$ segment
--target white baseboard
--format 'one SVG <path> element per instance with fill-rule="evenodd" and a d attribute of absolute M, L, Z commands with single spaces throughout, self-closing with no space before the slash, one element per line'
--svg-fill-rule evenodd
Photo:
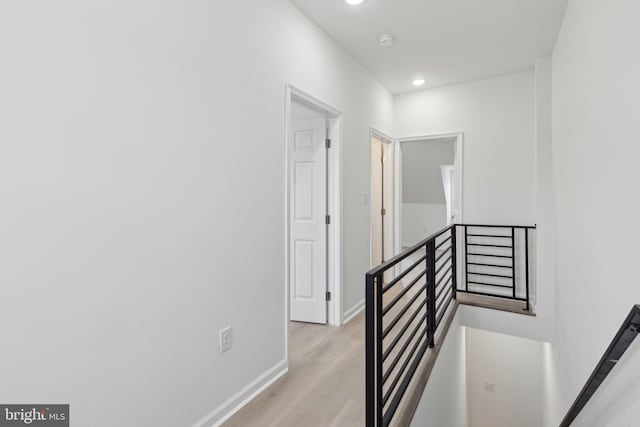
<path fill-rule="evenodd" d="M 360 313 L 365 307 L 365 300 L 363 299 L 348 310 L 343 314 L 343 321 L 342 323 L 343 325 L 347 323 Z"/>
<path fill-rule="evenodd" d="M 282 360 L 274 366 L 265 372 L 241 390 L 232 396 L 219 406 L 194 424 L 193 427 L 217 427 L 230 418 L 258 395 L 282 376 L 288 371 L 288 364 L 286 360 Z"/>

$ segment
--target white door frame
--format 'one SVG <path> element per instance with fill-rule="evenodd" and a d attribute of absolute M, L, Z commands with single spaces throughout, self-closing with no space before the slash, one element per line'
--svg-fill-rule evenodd
<path fill-rule="evenodd" d="M 454 195 L 455 217 L 453 224 L 464 222 L 463 215 L 463 170 L 464 134 L 462 131 L 396 138 L 395 163 L 395 220 L 395 238 L 396 253 L 400 253 L 402 249 L 401 234 L 402 200 L 402 162 L 401 143 L 415 141 L 424 141 L 447 138 L 455 138 L 454 144 L 455 150 L 454 156 L 455 178 L 454 187 L 456 191 Z"/>
<path fill-rule="evenodd" d="M 329 150 L 328 163 L 329 170 L 328 177 L 327 199 L 328 203 L 327 208 L 332 220 L 327 232 L 327 268 L 328 289 L 331 293 L 332 297 L 328 304 L 328 324 L 336 326 L 341 325 L 342 317 L 342 258 L 341 254 L 342 242 L 342 187 L 341 183 L 342 163 L 342 113 L 337 109 L 290 84 L 285 85 L 285 154 L 284 165 L 285 173 L 284 180 L 285 204 L 284 208 L 285 228 L 285 285 L 284 290 L 285 320 L 284 324 L 285 334 L 285 354 L 288 361 L 288 334 L 290 313 L 289 300 L 289 292 L 291 284 L 289 243 L 290 235 L 290 205 L 291 201 L 289 152 L 292 144 L 290 140 L 291 112 L 291 104 L 295 101 L 303 104 L 319 112 L 327 118 L 328 126 L 327 136 L 331 141 L 331 149 Z"/>
<path fill-rule="evenodd" d="M 387 135 L 372 126 L 370 127 L 369 146 L 369 194 L 367 200 L 369 211 L 372 198 L 371 192 L 372 188 L 371 176 L 372 172 L 372 162 L 371 153 L 372 139 L 375 137 L 379 139 L 384 143 L 388 143 L 390 147 L 391 158 L 388 164 L 393 169 L 392 172 L 393 181 L 392 186 L 394 189 L 392 197 L 393 202 L 392 212 L 391 212 L 393 228 L 391 231 L 391 237 L 393 252 L 395 254 L 399 253 L 396 246 L 397 234 L 396 207 L 397 203 L 396 198 L 397 179 L 396 170 L 396 154 L 397 150 L 396 145 L 396 140 Z M 369 264 L 373 269 L 373 259 L 372 255 L 373 249 L 373 236 L 371 232 L 372 222 L 371 216 L 369 213 L 369 256 L 370 260 Z"/>

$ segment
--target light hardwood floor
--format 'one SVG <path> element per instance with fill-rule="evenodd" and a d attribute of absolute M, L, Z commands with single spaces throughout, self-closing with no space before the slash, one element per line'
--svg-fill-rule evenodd
<path fill-rule="evenodd" d="M 259 426 L 264 427 L 348 427 L 365 425 L 365 319 L 363 311 L 345 326 L 337 327 L 296 322 L 290 322 L 289 337 L 289 372 L 230 419 L 224 426 L 231 427 Z M 390 322 L 418 291 L 419 286 L 415 285 L 385 317 L 384 328 Z M 434 361 L 429 350 L 424 365 L 419 371 L 426 374 L 416 376 L 420 389 L 415 398 L 419 399 Z M 406 333 L 384 364 L 387 370 L 410 334 Z M 410 318 L 411 310 L 394 328 L 386 339 L 391 342 Z M 385 305 L 395 298 L 404 287 L 399 284 L 383 295 Z M 408 419 L 399 415 L 394 425 L 409 425 Z M 412 330 L 422 321 L 418 315 L 412 322 Z M 406 410 L 409 419 L 416 407 L 411 407 Z M 421 300 L 419 297 L 413 304 L 414 310 L 418 308 Z M 405 359 L 404 354 L 397 366 L 401 366 Z M 417 405 L 415 401 L 408 400 L 407 404 Z"/>
<path fill-rule="evenodd" d="M 223 426 L 298 427 L 348 427 L 365 425 L 365 319 L 363 311 L 346 325 L 341 327 L 290 322 L 289 337 L 289 372 L 226 422 Z M 436 342 L 436 348 L 428 351 L 407 394 L 408 398 L 403 400 L 403 409 L 399 409 L 394 425 L 408 425 L 435 361 L 441 342 Z M 425 320 L 419 316 L 410 321 L 411 313 L 419 309 L 424 298 L 418 298 L 412 303 L 413 309 L 403 316 L 386 338 L 387 344 L 399 334 L 407 322 L 411 323 L 409 331 L 413 330 Z M 418 284 L 407 291 L 385 316 L 383 327 L 387 327 L 390 323 L 417 293 L 425 293 Z M 388 370 L 405 342 L 410 339 L 410 334 L 406 332 L 383 366 Z M 384 294 L 384 305 L 389 304 L 405 287 L 399 283 Z M 406 359 L 408 352 L 399 356 L 400 363 L 396 364 L 396 372 Z M 409 283 L 416 275 L 409 274 L 402 282 Z M 448 311 L 455 312 L 455 303 Z M 449 317 L 447 321 L 444 330 L 448 329 Z"/>
<path fill-rule="evenodd" d="M 319 426 L 365 426 L 364 411 L 364 345 L 365 339 L 364 312 L 360 314 L 345 326 L 337 327 L 291 322 L 289 340 L 289 372 L 226 422 L 224 426 L 296 427 Z"/>

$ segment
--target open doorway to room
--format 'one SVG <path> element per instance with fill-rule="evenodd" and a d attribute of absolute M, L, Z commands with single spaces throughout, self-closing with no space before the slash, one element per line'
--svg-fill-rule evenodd
<path fill-rule="evenodd" d="M 331 107 L 295 88 L 287 85 L 286 110 L 286 224 L 286 328 L 288 337 L 297 324 L 306 323 L 339 325 L 341 321 L 340 244 L 340 170 L 339 166 L 341 114 Z"/>
<path fill-rule="evenodd" d="M 448 225 L 462 221 L 462 134 L 452 134 L 404 139 L 400 139 L 398 147 L 399 157 L 397 178 L 399 179 L 397 204 L 400 212 L 398 216 L 399 242 L 401 250 L 412 246 Z"/>
<path fill-rule="evenodd" d="M 370 141 L 370 237 L 370 258 L 372 267 L 378 265 L 391 258 L 395 255 L 394 228 L 394 158 L 393 153 L 394 147 L 393 140 L 372 129 Z"/>

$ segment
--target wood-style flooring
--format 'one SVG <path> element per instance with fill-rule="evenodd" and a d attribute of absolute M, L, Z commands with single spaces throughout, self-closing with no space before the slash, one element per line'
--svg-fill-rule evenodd
<path fill-rule="evenodd" d="M 223 425 L 229 427 L 348 427 L 365 425 L 365 319 L 363 311 L 346 325 L 340 327 L 294 322 L 290 322 L 289 337 L 289 372 L 232 417 Z M 458 303 L 533 315 L 533 311 L 523 311 L 522 303 L 496 298 L 489 298 L 459 293 L 458 300 L 451 305 L 436 336 L 436 347 L 428 350 L 406 394 L 394 420 L 393 425 L 408 426 L 432 369 Z M 418 290 L 417 286 L 400 298 L 405 301 L 393 307 L 385 317 L 385 327 L 413 297 Z M 384 295 L 385 305 L 395 298 L 404 286 L 396 286 Z M 400 341 L 383 366 L 387 369 L 404 341 Z M 386 339 L 391 341 L 404 324 L 407 314 Z M 411 323 L 415 326 L 424 321 L 418 315 Z M 419 310 L 419 297 L 413 305 L 413 310 Z"/>
<path fill-rule="evenodd" d="M 286 427 L 365 426 L 364 379 L 365 366 L 364 351 L 365 340 L 364 311 L 346 325 L 339 327 L 290 322 L 289 347 L 289 372 L 242 409 L 223 425 L 229 427 L 235 426 Z"/>

